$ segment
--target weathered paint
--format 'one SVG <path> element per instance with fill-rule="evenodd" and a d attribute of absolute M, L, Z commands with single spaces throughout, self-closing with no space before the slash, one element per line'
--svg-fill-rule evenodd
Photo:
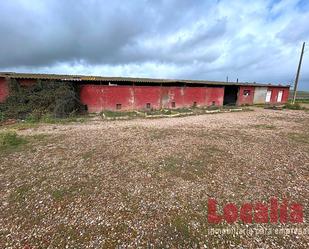
<path fill-rule="evenodd" d="M 0 78 L 0 103 L 6 102 L 5 101 L 7 98 L 9 94 L 9 87 L 6 79 L 4 78 Z"/>
<path fill-rule="evenodd" d="M 99 112 L 103 110 L 117 110 L 117 106 L 121 105 L 121 110 L 146 109 L 148 103 L 150 107 L 154 109 L 167 108 L 176 108 L 191 107 L 195 104 L 199 106 L 215 105 L 219 106 L 223 104 L 223 99 L 224 87 L 164 87 L 156 86 L 113 86 L 91 85 L 82 85 L 80 89 L 80 98 L 82 103 L 88 106 L 88 112 Z"/>
<path fill-rule="evenodd" d="M 88 107 L 88 112 L 99 112 L 106 109 L 109 110 L 116 110 L 117 105 L 121 105 L 121 110 L 128 110 L 133 109 L 134 97 L 133 91 L 132 87 L 128 86 L 111 86 L 89 85 L 82 85 L 80 89 L 80 98 L 82 103 Z"/>
<path fill-rule="evenodd" d="M 267 87 L 255 87 L 254 94 L 253 104 L 264 104 L 266 99 L 267 89 Z"/>
<path fill-rule="evenodd" d="M 205 106 L 209 106 L 213 105 L 217 106 L 221 106 L 223 105 L 224 95 L 224 87 L 206 87 L 206 93 Z"/>
<path fill-rule="evenodd" d="M 195 105 L 198 106 L 205 106 L 206 104 L 206 97 L 207 91 L 206 87 L 186 87 L 185 89 L 185 93 L 183 97 L 184 101 L 183 103 L 183 107 L 191 107 Z M 180 107 L 182 107 L 181 105 Z"/>
<path fill-rule="evenodd" d="M 133 86 L 135 87 L 131 87 L 133 95 L 132 97 L 133 103 L 129 108 L 134 109 L 146 109 L 146 105 L 150 103 L 150 108 L 157 109 L 161 108 L 160 107 L 160 97 L 161 93 L 160 91 L 160 87 L 156 87 L 138 86 Z"/>
<path fill-rule="evenodd" d="M 240 86 L 238 94 L 237 104 L 240 105 L 249 105 L 253 104 L 254 94 L 255 87 L 251 86 Z M 249 94 L 247 95 L 244 93 L 249 92 Z"/>
<path fill-rule="evenodd" d="M 131 87 L 127 86 L 104 86 L 100 88 L 100 86 L 96 86 L 96 87 L 99 91 L 99 96 L 102 102 L 105 109 L 112 110 L 116 109 L 116 106 L 120 104 L 121 106 L 121 110 L 128 110 L 132 109 L 133 99 L 133 91 Z M 102 91 L 103 95 L 100 94 Z"/>
<path fill-rule="evenodd" d="M 271 91 L 271 98 L 269 103 L 271 104 L 275 104 L 286 103 L 288 101 L 289 95 L 289 88 L 287 87 L 268 87 L 268 91 Z M 278 96 L 279 91 L 283 91 L 282 99 L 281 102 L 277 102 Z"/>
<path fill-rule="evenodd" d="M 185 87 L 161 87 L 161 95 L 160 100 L 161 98 L 161 104 L 162 108 L 175 108 L 184 107 L 184 101 L 185 91 Z M 174 106 L 173 104 L 174 102 Z"/>
<path fill-rule="evenodd" d="M 190 107 L 194 105 L 199 106 L 212 106 L 210 105 L 222 106 L 224 97 L 224 86 L 213 86 L 197 87 L 185 86 L 181 87 L 157 86 L 123 86 L 97 85 L 85 83 L 80 86 L 80 94 L 81 102 L 88 106 L 88 112 L 99 112 L 103 110 L 117 110 L 117 106 L 122 110 L 147 109 L 147 104 L 151 104 L 148 107 L 155 109 L 164 108 L 177 108 Z M 289 87 L 271 87 L 239 86 L 237 105 L 260 103 L 265 103 L 265 92 L 270 91 L 272 92 L 270 104 L 277 104 L 278 96 L 279 91 L 283 91 L 281 104 L 287 102 L 289 94 Z M 9 94 L 9 88 L 6 80 L 4 77 L 0 79 L 0 102 L 4 102 Z M 18 79 L 19 83 L 23 86 L 30 86 L 36 83 L 36 80 L 30 80 Z M 246 91 L 250 91 L 250 94 L 244 94 Z"/>

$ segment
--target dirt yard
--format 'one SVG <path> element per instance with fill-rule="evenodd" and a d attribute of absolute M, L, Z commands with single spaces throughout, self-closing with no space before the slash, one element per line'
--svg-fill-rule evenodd
<path fill-rule="evenodd" d="M 2 129 L 16 129 L 18 134 L 32 140 L 16 150 L 1 151 L 0 172 L 0 248 L 178 248 L 309 248 L 309 233 L 308 229 L 309 211 L 309 112 L 285 110 L 279 111 L 257 108 L 252 111 L 233 113 L 212 114 L 177 118 L 153 119 L 138 119 L 123 121 L 90 121 L 63 125 L 11 126 Z M 240 205 L 246 202 L 268 202 L 271 197 L 277 197 L 280 203 L 285 197 L 291 202 L 301 203 L 304 208 L 304 222 L 300 224 L 244 224 L 239 221 L 233 224 L 222 223 L 215 225 L 207 221 L 207 204 L 210 197 L 218 200 L 218 213 L 222 214 L 222 207 L 230 202 Z M 256 234 L 263 228 L 268 231 L 285 228 L 307 229 L 307 234 Z M 212 234 L 213 228 L 245 229 L 246 234 Z"/>

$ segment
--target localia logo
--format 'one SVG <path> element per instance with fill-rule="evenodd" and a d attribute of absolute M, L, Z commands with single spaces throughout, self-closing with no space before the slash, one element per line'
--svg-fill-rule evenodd
<path fill-rule="evenodd" d="M 268 203 L 259 202 L 253 203 L 245 203 L 241 205 L 237 205 L 234 203 L 228 203 L 222 207 L 223 212 L 219 213 L 218 210 L 218 205 L 216 199 L 212 198 L 208 200 L 208 222 L 213 224 L 217 224 L 225 221 L 230 224 L 235 222 L 252 223 L 303 223 L 303 205 L 294 202 L 290 202 L 286 199 L 283 199 L 280 203 L 277 198 L 271 198 Z"/>

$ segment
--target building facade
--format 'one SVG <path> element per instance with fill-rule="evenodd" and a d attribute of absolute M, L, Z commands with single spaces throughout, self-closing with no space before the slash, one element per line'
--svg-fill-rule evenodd
<path fill-rule="evenodd" d="M 4 102 L 9 95 L 9 81 L 13 79 L 17 81 L 22 87 L 28 87 L 34 85 L 38 80 L 45 81 L 60 81 L 73 82 L 78 87 L 81 102 L 85 105 L 90 113 L 106 110 L 120 111 L 169 108 L 173 109 L 189 107 L 219 106 L 228 105 L 232 105 L 275 104 L 282 104 L 288 102 L 289 90 L 289 85 L 278 85 L 250 83 L 230 83 L 215 81 L 171 80 L 136 78 L 127 78 L 107 77 L 85 76 L 34 74 L 0 73 L 0 102 Z"/>

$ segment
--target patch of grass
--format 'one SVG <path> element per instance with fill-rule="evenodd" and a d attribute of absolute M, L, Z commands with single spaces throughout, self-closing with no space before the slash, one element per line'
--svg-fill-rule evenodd
<path fill-rule="evenodd" d="M 262 129 L 275 130 L 277 127 L 273 125 L 263 124 L 257 124 L 259 125 L 254 125 L 253 128 L 260 129 Z"/>
<path fill-rule="evenodd" d="M 260 107 L 264 108 L 266 104 L 264 103 L 260 103 L 258 104 L 254 104 L 251 106 Z"/>
<path fill-rule="evenodd" d="M 181 155 L 177 156 L 177 155 L 164 158 L 163 163 L 163 171 L 175 177 L 179 177 L 187 181 L 193 181 L 199 178 L 205 177 L 208 174 L 213 172 L 214 170 L 213 168 L 209 167 L 210 163 L 214 160 L 216 160 L 216 156 L 220 155 L 224 152 L 214 147 L 209 146 L 205 146 L 198 151 L 194 153 L 188 158 L 182 157 Z"/>
<path fill-rule="evenodd" d="M 296 99 L 296 103 L 309 103 L 309 98 L 305 98 L 307 99 Z"/>
<path fill-rule="evenodd" d="M 147 129 L 147 133 L 149 136 L 151 140 L 156 140 L 163 139 L 168 137 L 173 136 L 175 135 L 175 131 L 171 129 Z"/>
<path fill-rule="evenodd" d="M 173 117 L 179 117 L 188 116 L 194 114 L 196 115 L 209 114 L 209 111 L 218 111 L 212 113 L 220 113 L 221 110 L 231 110 L 231 111 L 235 110 L 235 111 L 241 107 L 237 106 L 222 106 L 224 107 L 216 106 L 208 106 L 198 107 L 194 106 L 189 108 L 188 107 L 173 109 L 161 109 L 157 110 L 153 109 L 151 110 L 137 111 L 109 111 L 107 110 L 100 113 L 101 117 L 107 119 L 125 119 L 143 117 L 161 118 L 170 116 Z M 240 108 L 244 111 L 254 111 L 253 109 L 247 108 Z"/>
<path fill-rule="evenodd" d="M 28 141 L 24 138 L 18 135 L 16 134 L 18 133 L 11 131 L 7 131 L 9 132 L 4 132 L 0 133 L 0 150 L 13 149 L 18 147 L 22 145 L 27 143 Z"/>
<path fill-rule="evenodd" d="M 288 139 L 289 138 L 294 141 L 300 143 L 302 143 L 309 144 L 309 134 L 307 133 L 289 133 L 288 135 Z"/>
<path fill-rule="evenodd" d="M 136 112 L 132 111 L 113 111 L 105 110 L 100 113 L 100 117 L 101 116 L 104 118 L 110 118 L 127 117 L 136 117 L 140 115 Z"/>
<path fill-rule="evenodd" d="M 190 239 L 191 237 L 191 235 L 188 223 L 186 219 L 182 216 L 178 216 L 180 215 L 172 217 L 171 224 L 173 230 L 174 228 L 176 232 L 184 239 Z"/>
<path fill-rule="evenodd" d="M 57 189 L 53 191 L 52 191 L 51 195 L 53 199 L 57 200 L 58 201 L 63 199 L 68 193 L 69 192 L 65 189 Z"/>
<path fill-rule="evenodd" d="M 15 130 L 23 130 L 37 128 L 42 124 L 63 124 L 63 125 L 72 123 L 77 122 L 82 123 L 87 121 L 88 117 L 89 116 L 75 116 L 64 118 L 57 118 L 50 115 L 44 115 L 42 118 L 38 119 L 34 118 L 30 115 L 24 120 L 17 120 L 16 123 L 8 125 L 2 126 L 0 126 L 0 130 L 3 128 L 10 127 L 10 129 Z"/>
<path fill-rule="evenodd" d="M 288 103 L 284 105 L 285 110 L 286 109 L 295 110 L 303 110 L 307 108 L 302 107 L 299 103 L 291 104 L 293 103 Z"/>
<path fill-rule="evenodd" d="M 26 148 L 28 149 L 31 148 L 34 143 L 44 141 L 46 137 L 50 137 L 48 136 L 50 135 L 42 134 L 27 136 L 22 136 L 18 135 L 15 131 L 6 131 L 4 132 L 0 132 L 0 155 L 4 155 L 22 150 Z"/>
<path fill-rule="evenodd" d="M 223 108 L 221 109 L 237 109 L 241 108 L 241 107 L 234 105 L 225 105 L 221 107 Z"/>
<path fill-rule="evenodd" d="M 178 177 L 183 179 L 184 180 L 189 181 L 193 181 L 197 179 L 197 177 L 202 176 L 204 173 L 203 169 L 202 169 L 200 164 L 194 164 L 194 162 L 190 162 L 186 161 L 182 158 L 180 157 L 172 156 L 164 159 L 163 168 L 163 172 L 167 173 L 173 177 Z"/>
<path fill-rule="evenodd" d="M 93 155 L 94 155 L 95 151 L 90 151 L 86 152 L 81 155 L 84 160 L 90 159 Z"/>
<path fill-rule="evenodd" d="M 24 185 L 17 187 L 10 195 L 10 201 L 12 202 L 16 202 L 20 203 L 24 201 L 25 201 L 27 195 L 32 188 L 28 185 Z"/>
<path fill-rule="evenodd" d="M 23 123 L 30 125 L 33 124 L 45 123 L 46 124 L 65 124 L 75 122 L 83 122 L 87 120 L 87 116 L 81 116 L 73 115 L 66 117 L 62 118 L 58 118 L 53 115 L 49 114 L 44 115 L 40 117 L 39 118 L 31 114 L 27 116 Z"/>
<path fill-rule="evenodd" d="M 188 108 L 181 108 L 173 110 L 174 112 L 181 113 L 188 113 L 192 112 L 192 109 Z M 194 107 L 194 109 L 198 109 L 198 107 Z"/>
<path fill-rule="evenodd" d="M 173 111 L 170 109 L 161 109 L 159 110 L 150 110 L 146 112 L 146 115 L 171 115 Z"/>
<path fill-rule="evenodd" d="M 51 190 L 50 193 L 54 200 L 59 201 L 61 201 L 67 199 L 73 198 L 78 195 L 79 196 L 83 194 L 89 194 L 91 190 L 90 190 L 92 186 L 93 183 L 89 182 L 77 182 L 67 187 L 59 187 L 61 188 Z"/>
<path fill-rule="evenodd" d="M 22 130 L 33 129 L 38 128 L 40 124 L 38 123 L 31 123 L 23 122 L 19 122 L 14 124 L 13 124 L 9 126 L 11 128 L 9 129 L 18 130 Z"/>
<path fill-rule="evenodd" d="M 27 139 L 30 141 L 28 142 L 41 141 L 46 140 L 44 139 L 48 137 L 51 135 L 45 134 L 35 134 L 37 135 L 32 135 L 27 137 Z"/>

